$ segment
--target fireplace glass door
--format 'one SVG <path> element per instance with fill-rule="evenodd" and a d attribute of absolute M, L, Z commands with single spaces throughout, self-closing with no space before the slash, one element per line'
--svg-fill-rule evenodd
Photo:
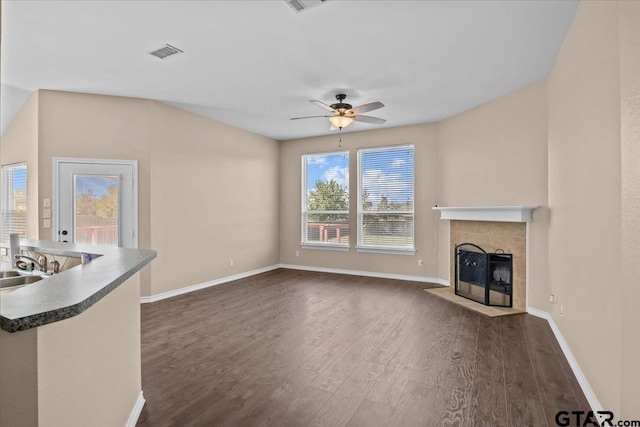
<path fill-rule="evenodd" d="M 512 255 L 500 252 L 488 253 L 478 246 L 470 243 L 465 243 L 455 246 L 455 294 L 486 305 L 512 307 Z"/>

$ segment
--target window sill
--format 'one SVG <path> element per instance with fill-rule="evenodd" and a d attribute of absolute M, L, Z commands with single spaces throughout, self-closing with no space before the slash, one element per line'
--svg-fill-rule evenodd
<path fill-rule="evenodd" d="M 351 250 L 350 246 L 346 245 L 340 245 L 318 244 L 304 244 L 304 243 L 299 246 L 304 249 L 322 250 L 339 251 L 343 251 L 345 252 Z"/>
<path fill-rule="evenodd" d="M 395 255 L 415 255 L 416 250 L 412 248 L 404 248 L 382 247 L 377 247 L 357 246 L 356 248 L 357 252 L 370 253 L 390 254 Z"/>

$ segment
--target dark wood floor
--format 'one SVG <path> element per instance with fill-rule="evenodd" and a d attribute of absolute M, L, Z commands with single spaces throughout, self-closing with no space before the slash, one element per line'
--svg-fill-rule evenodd
<path fill-rule="evenodd" d="M 482 426 L 555 426 L 554 415 L 561 410 L 589 410 L 588 405 L 546 321 L 527 315 L 487 318 L 423 291 L 429 284 L 280 269 L 253 277 L 142 306 L 142 378 L 146 403 L 137 426 Z"/>

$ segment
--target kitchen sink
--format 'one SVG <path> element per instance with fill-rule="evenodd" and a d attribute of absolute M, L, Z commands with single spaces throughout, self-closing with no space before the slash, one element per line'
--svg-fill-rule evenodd
<path fill-rule="evenodd" d="M 4 271 L 0 271 L 0 278 L 16 277 L 20 276 L 20 273 L 16 271 L 12 270 L 8 270 Z"/>
<path fill-rule="evenodd" d="M 33 283 L 42 280 L 42 276 L 32 275 L 27 276 L 21 276 L 0 278 L 0 289 L 4 288 L 8 288 L 12 287 L 25 285 Z"/>

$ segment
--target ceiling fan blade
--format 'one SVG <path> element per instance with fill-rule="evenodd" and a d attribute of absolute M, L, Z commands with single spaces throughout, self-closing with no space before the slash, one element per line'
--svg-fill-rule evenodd
<path fill-rule="evenodd" d="M 325 118 L 334 117 L 332 116 L 327 115 L 323 116 L 311 116 L 299 117 L 291 118 L 290 120 L 308 119 L 309 118 Z"/>
<path fill-rule="evenodd" d="M 380 102 L 374 102 L 362 105 L 353 108 L 353 112 L 354 111 L 356 115 L 379 109 L 384 107 L 384 104 Z"/>
<path fill-rule="evenodd" d="M 387 120 L 375 117 L 362 115 L 357 115 L 359 116 L 354 117 L 354 121 L 369 123 L 374 124 L 384 124 Z"/>
<path fill-rule="evenodd" d="M 311 103 L 329 112 L 335 113 L 336 111 L 328 105 L 318 100 L 310 100 Z"/>

